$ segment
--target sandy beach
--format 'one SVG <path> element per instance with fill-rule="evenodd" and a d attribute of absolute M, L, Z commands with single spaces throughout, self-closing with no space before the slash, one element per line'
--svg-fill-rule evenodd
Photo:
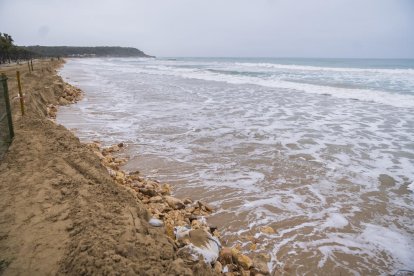
<path fill-rule="evenodd" d="M 3 66 L 0 71 L 7 74 L 16 137 L 0 164 L 1 191 L 0 232 L 0 275 L 50 275 L 59 274 L 80 275 L 216 275 L 226 271 L 230 275 L 263 275 L 268 273 L 265 256 L 258 256 L 254 263 L 250 258 L 242 254 L 235 248 L 221 247 L 219 261 L 207 264 L 188 250 L 189 246 L 197 245 L 198 240 L 177 240 L 174 231 L 174 227 L 186 226 L 202 236 L 220 236 L 217 229 L 209 227 L 202 218 L 212 212 L 211 207 L 200 201 L 193 201 L 188 198 L 181 200 L 171 196 L 170 185 L 143 178 L 137 172 L 127 173 L 118 168 L 126 161 L 116 156 L 117 151 L 122 151 L 123 143 L 106 148 L 101 147 L 100 143 L 82 144 L 74 134 L 62 126 L 55 123 L 57 107 L 74 103 L 82 98 L 82 91 L 64 82 L 56 71 L 65 61 L 49 61 L 38 61 L 34 63 L 35 71 L 30 73 L 26 64 Z M 20 70 L 25 98 L 26 115 L 21 116 L 17 94 L 16 70 Z M 163 223 L 163 227 L 156 227 L 148 222 L 152 219 Z"/>
<path fill-rule="evenodd" d="M 15 97 L 17 93 L 15 77 L 16 68 L 21 71 L 27 114 L 23 117 L 19 114 L 18 101 L 12 100 L 13 116 L 16 135 L 10 148 L 0 166 L 1 191 L 0 232 L 0 275 L 45 275 L 62 274 L 79 275 L 104 274 L 119 275 L 134 274 L 157 275 L 191 275 L 193 270 L 205 274 L 212 274 L 211 270 L 199 264 L 195 268 L 185 264 L 176 256 L 173 243 L 164 233 L 163 229 L 149 226 L 148 221 L 149 214 L 143 204 L 136 200 L 133 194 L 114 182 L 99 159 L 86 145 L 82 145 L 71 132 L 47 118 L 47 104 L 57 105 L 60 99 L 68 89 L 66 84 L 56 74 L 56 70 L 63 62 L 35 62 L 35 73 L 28 73 L 26 65 L 2 67 L 1 71 L 8 75 L 11 98 Z"/>

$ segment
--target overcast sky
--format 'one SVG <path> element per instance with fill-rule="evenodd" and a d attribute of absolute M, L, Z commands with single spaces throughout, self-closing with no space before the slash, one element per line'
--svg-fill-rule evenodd
<path fill-rule="evenodd" d="M 0 32 L 10 33 L 18 45 L 65 45 L 84 46 L 115 45 L 136 47 L 150 54 L 160 56 L 211 56 L 296 57 L 405 57 L 414 58 L 414 0 L 117 0 L 0 0 Z"/>

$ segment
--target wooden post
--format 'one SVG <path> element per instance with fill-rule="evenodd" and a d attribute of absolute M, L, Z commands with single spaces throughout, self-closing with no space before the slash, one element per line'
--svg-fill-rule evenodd
<path fill-rule="evenodd" d="M 20 77 L 20 72 L 18 71 L 16 72 L 17 76 L 18 88 L 19 92 L 20 104 L 22 116 L 24 116 L 25 112 L 24 104 L 24 100 L 22 92 Z"/>
<path fill-rule="evenodd" d="M 29 74 L 31 71 L 31 69 L 29 61 L 26 63 L 28 64 Z"/>
<path fill-rule="evenodd" d="M 5 99 L 6 109 L 8 120 L 9 129 L 10 135 L 11 140 L 14 136 L 13 123 L 12 118 L 10 105 L 8 91 L 7 78 L 5 74 L 3 72 L 1 75 L 1 80 L 3 84 L 4 94 Z"/>
<path fill-rule="evenodd" d="M 31 68 L 32 71 L 34 71 L 33 67 L 33 63 L 32 60 L 30 60 Z"/>

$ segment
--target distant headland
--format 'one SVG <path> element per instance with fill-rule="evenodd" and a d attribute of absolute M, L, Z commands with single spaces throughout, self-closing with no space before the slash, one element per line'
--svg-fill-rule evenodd
<path fill-rule="evenodd" d="M 109 46 L 87 47 L 61 46 L 19 46 L 14 44 L 14 40 L 10 34 L 0 32 L 0 64 L 15 62 L 42 57 L 109 57 L 107 56 L 116 57 L 146 57 L 150 58 L 155 57 L 146 54 L 142 51 L 138 49 L 130 47 Z"/>
<path fill-rule="evenodd" d="M 117 46 L 113 47 L 109 46 L 87 47 L 61 46 L 41 46 L 38 45 L 34 46 L 20 46 L 29 51 L 37 54 L 41 56 L 56 57 L 102 57 L 106 56 L 119 57 L 155 57 L 146 54 L 142 51 L 138 49 L 130 47 L 121 47 Z"/>

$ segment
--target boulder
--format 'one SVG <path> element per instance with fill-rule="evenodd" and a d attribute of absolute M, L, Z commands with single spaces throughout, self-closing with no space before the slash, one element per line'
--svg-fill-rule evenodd
<path fill-rule="evenodd" d="M 183 202 L 184 202 L 184 204 L 188 205 L 193 203 L 191 199 L 189 198 L 185 198 Z"/>
<path fill-rule="evenodd" d="M 214 270 L 216 273 L 221 274 L 223 269 L 223 268 L 222 264 L 218 261 L 214 264 Z"/>
<path fill-rule="evenodd" d="M 139 192 L 147 196 L 148 196 L 152 197 L 157 195 L 156 191 L 151 189 L 143 188 L 139 188 Z"/>
<path fill-rule="evenodd" d="M 177 210 L 178 209 L 183 209 L 185 208 L 185 204 L 179 199 L 175 198 L 171 196 L 165 196 L 165 199 L 168 205 L 172 208 Z"/>
<path fill-rule="evenodd" d="M 152 203 L 161 203 L 163 200 L 161 196 L 153 196 L 155 197 L 152 197 L 148 200 Z"/>
<path fill-rule="evenodd" d="M 269 270 L 267 265 L 268 261 L 267 257 L 263 254 L 260 254 L 253 257 L 253 263 L 255 268 L 261 272 L 259 273 L 266 274 L 264 275 L 270 274 Z"/>
<path fill-rule="evenodd" d="M 236 257 L 236 261 L 238 265 L 240 265 L 243 269 L 247 270 L 251 268 L 253 265 L 253 261 L 247 256 L 242 254 L 238 254 Z"/>
<path fill-rule="evenodd" d="M 209 205 L 203 202 L 199 201 L 197 201 L 197 204 L 200 209 L 207 212 L 212 212 L 213 210 L 213 208 Z"/>
<path fill-rule="evenodd" d="M 228 264 L 232 263 L 232 252 L 231 248 L 227 247 L 223 247 L 220 252 L 220 256 L 219 259 L 222 264 Z"/>
<path fill-rule="evenodd" d="M 169 184 L 164 184 L 161 186 L 160 193 L 163 195 L 167 195 L 171 194 L 171 188 Z"/>

